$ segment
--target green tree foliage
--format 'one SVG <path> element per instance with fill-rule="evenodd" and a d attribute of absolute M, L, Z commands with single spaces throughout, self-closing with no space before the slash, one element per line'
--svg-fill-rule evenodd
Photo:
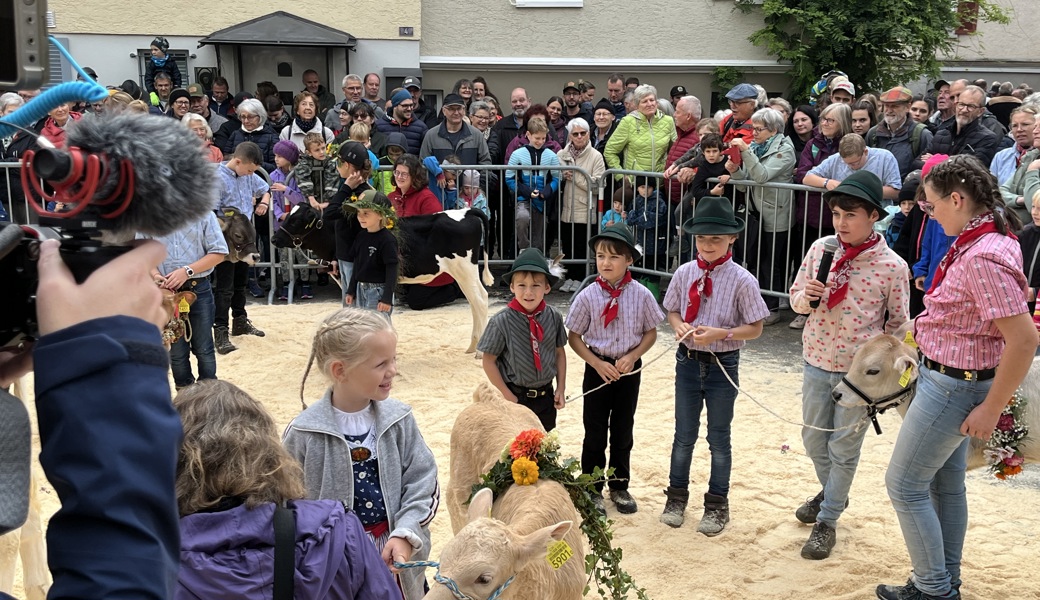
<path fill-rule="evenodd" d="M 883 90 L 925 76 L 938 77 L 941 62 L 938 57 L 952 55 L 957 41 L 954 31 L 963 23 L 977 20 L 1007 24 L 1010 20 L 1007 12 L 990 0 L 967 2 L 951 0 L 757 0 L 737 0 L 737 7 L 746 13 L 761 9 L 766 25 L 748 38 L 782 62 L 791 62 L 792 93 L 799 98 L 808 96 L 808 90 L 829 69 L 842 69 L 859 89 Z"/>

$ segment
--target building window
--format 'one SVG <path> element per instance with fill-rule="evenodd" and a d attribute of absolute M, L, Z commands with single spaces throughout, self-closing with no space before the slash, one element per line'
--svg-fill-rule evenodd
<path fill-rule="evenodd" d="M 190 53 L 186 50 L 177 50 L 171 48 L 168 52 L 168 57 L 174 59 L 180 71 L 182 78 L 182 87 L 186 87 L 191 81 L 189 74 L 187 62 Z M 144 80 L 147 64 L 151 57 L 151 52 L 150 48 L 137 50 L 138 61 L 139 65 L 139 82 L 143 90 L 148 88 Z"/>

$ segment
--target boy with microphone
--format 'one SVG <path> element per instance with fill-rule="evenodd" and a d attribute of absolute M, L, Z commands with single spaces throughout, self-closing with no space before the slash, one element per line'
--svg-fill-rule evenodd
<path fill-rule="evenodd" d="M 800 552 L 803 558 L 817 560 L 827 558 L 836 543 L 836 523 L 848 503 L 848 493 L 858 465 L 866 424 L 854 425 L 865 418 L 865 406 L 847 407 L 834 402 L 830 393 L 848 370 L 857 349 L 877 334 L 894 332 L 908 320 L 909 268 L 872 227 L 884 211 L 882 182 L 869 171 L 856 171 L 822 197 L 830 205 L 837 242 L 830 269 L 821 264 L 829 241 L 833 248 L 833 237 L 828 236 L 815 241 L 804 258 L 790 292 L 792 310 L 808 317 L 803 333 L 803 422 L 807 425 L 802 432 L 806 453 L 813 461 L 817 477 L 823 489 L 798 508 L 795 514 L 799 521 L 813 525 L 812 533 Z M 817 278 L 822 266 L 827 278 Z"/>

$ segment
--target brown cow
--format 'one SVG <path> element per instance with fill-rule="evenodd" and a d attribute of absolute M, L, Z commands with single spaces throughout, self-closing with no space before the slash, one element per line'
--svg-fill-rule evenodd
<path fill-rule="evenodd" d="M 217 217 L 229 251 L 224 260 L 231 262 L 244 262 L 252 266 L 261 259 L 256 244 L 256 231 L 249 218 L 234 208 L 226 207 L 217 212 Z"/>
<path fill-rule="evenodd" d="M 182 316 L 181 302 L 186 302 L 189 307 L 197 298 L 196 294 L 190 291 L 176 292 L 166 289 L 161 289 L 162 295 L 162 305 L 168 319 L 161 333 L 162 341 L 167 350 L 171 349 L 172 344 L 186 334 L 186 321 Z"/>

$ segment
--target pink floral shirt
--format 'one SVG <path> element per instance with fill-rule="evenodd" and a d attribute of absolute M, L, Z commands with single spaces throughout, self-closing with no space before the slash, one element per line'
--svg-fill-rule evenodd
<path fill-rule="evenodd" d="M 804 291 L 806 282 L 816 277 L 824 246 L 822 238 L 813 243 L 802 263 L 790 292 L 792 311 L 809 316 L 803 331 L 803 357 L 809 364 L 830 372 L 847 372 L 855 353 L 866 341 L 880 333 L 892 333 L 908 320 L 909 285 L 910 273 L 907 264 L 883 242 L 864 252 L 852 262 L 848 291 L 843 301 L 832 309 L 827 309 L 827 300 L 833 285 L 832 277 L 818 307 L 812 310 Z M 835 263 L 843 255 L 840 246 L 834 257 Z"/>

